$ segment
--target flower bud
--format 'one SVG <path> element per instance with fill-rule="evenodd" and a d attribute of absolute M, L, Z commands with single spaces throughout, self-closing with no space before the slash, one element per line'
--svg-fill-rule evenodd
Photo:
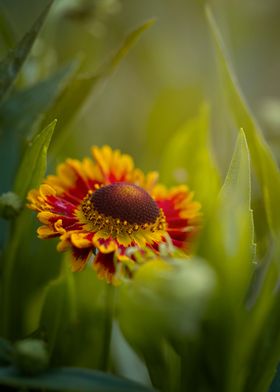
<path fill-rule="evenodd" d="M 24 339 L 26 340 L 19 341 L 15 344 L 14 363 L 20 372 L 26 375 L 35 375 L 42 372 L 47 369 L 49 362 L 49 358 L 46 347 L 45 343 L 43 341 L 34 339 Z"/>
<path fill-rule="evenodd" d="M 0 216 L 8 220 L 12 219 L 17 216 L 19 212 L 22 207 L 22 202 L 20 198 L 15 193 L 11 192 L 3 193 L 0 197 Z"/>
<path fill-rule="evenodd" d="M 215 275 L 211 267 L 202 260 L 196 258 L 190 259 L 176 259 L 164 260 L 159 258 L 155 260 L 147 262 L 137 270 L 132 280 L 121 288 L 120 315 L 119 319 L 121 328 L 124 334 L 130 342 L 135 341 L 141 345 L 151 336 L 160 336 L 174 340 L 181 341 L 189 336 L 193 336 L 197 331 L 207 308 L 209 300 L 215 287 Z"/>

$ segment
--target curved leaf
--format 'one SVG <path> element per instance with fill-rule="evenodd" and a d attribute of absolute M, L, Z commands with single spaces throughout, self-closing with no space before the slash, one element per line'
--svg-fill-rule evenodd
<path fill-rule="evenodd" d="M 242 93 L 235 74 L 225 49 L 222 37 L 210 7 L 206 7 L 206 15 L 210 30 L 212 34 L 215 45 L 217 59 L 219 63 L 224 85 L 224 89 L 229 101 L 229 106 L 234 115 L 238 128 L 243 127 L 246 135 L 253 163 L 262 189 L 267 217 L 272 232 L 278 239 L 280 231 L 280 211 L 279 207 L 280 191 L 280 176 L 279 169 L 263 136 L 260 128 L 251 112 L 245 99 Z"/>
<path fill-rule="evenodd" d="M 10 386 L 22 388 L 38 388 L 46 390 L 63 391 L 96 392 L 151 392 L 151 389 L 148 388 L 130 380 L 122 379 L 112 375 L 96 371 L 77 368 L 58 368 L 51 369 L 37 376 L 33 377 L 22 376 L 13 367 L 2 367 L 0 370 L 0 384 Z"/>

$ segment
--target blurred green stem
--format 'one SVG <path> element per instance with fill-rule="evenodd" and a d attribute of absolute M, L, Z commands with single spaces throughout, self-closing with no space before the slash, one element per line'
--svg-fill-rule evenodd
<path fill-rule="evenodd" d="M 105 294 L 104 313 L 104 325 L 103 344 L 103 348 L 101 354 L 100 366 L 100 370 L 104 371 L 108 371 L 109 367 L 110 353 L 111 339 L 113 319 L 114 318 L 115 300 L 114 301 L 115 293 L 115 287 L 108 284 L 106 288 Z"/>
<path fill-rule="evenodd" d="M 29 221 L 28 216 L 24 210 L 19 216 L 13 223 L 11 231 L 10 239 L 6 247 L 5 252 L 3 256 L 2 277 L 1 275 L 2 285 L 2 291 L 1 295 L 2 305 L 2 319 L 0 325 L 1 336 L 8 338 L 12 338 L 11 333 L 11 329 L 13 305 L 13 300 L 12 300 L 14 292 L 13 281 L 13 277 L 15 269 L 15 264 L 20 240 L 24 231 L 28 229 Z"/>

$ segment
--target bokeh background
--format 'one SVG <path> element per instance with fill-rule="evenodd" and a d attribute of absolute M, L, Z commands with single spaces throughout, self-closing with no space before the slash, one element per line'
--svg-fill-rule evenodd
<path fill-rule="evenodd" d="M 59 159 L 68 156 L 81 156 L 87 154 L 91 145 L 107 143 L 135 155 L 138 164 L 160 169 L 161 153 L 173 132 L 189 117 L 197 113 L 200 100 L 206 99 L 211 102 L 214 145 L 221 168 L 226 167 L 230 155 L 228 149 L 232 144 L 224 141 L 230 134 L 222 130 L 232 127 L 224 108 L 223 99 L 219 92 L 219 81 L 216 76 L 216 67 L 212 54 L 212 50 L 203 10 L 203 1 L 130 0 L 57 0 L 25 66 L 18 83 L 23 87 L 45 78 L 73 59 L 83 59 L 84 72 L 91 72 L 97 69 L 119 45 L 125 34 L 145 20 L 155 17 L 157 22 L 142 38 L 125 59 L 109 82 L 92 95 L 69 131 L 67 139 L 59 153 Z M 279 146 L 277 135 L 280 123 L 279 106 L 280 87 L 279 80 L 280 54 L 278 40 L 280 29 L 279 21 L 280 5 L 278 0 L 227 0 L 211 1 L 244 93 L 257 118 L 265 130 L 267 139 L 277 154 Z M 2 55 L 26 32 L 46 2 L 42 0 L 1 0 L 1 28 L 0 47 Z M 155 149 L 149 136 L 155 129 L 158 136 Z"/>
<path fill-rule="evenodd" d="M 90 154 L 91 145 L 108 144 L 132 155 L 137 165 L 145 170 L 158 170 L 165 178 L 166 152 L 176 131 L 200 113 L 202 105 L 206 103 L 210 109 L 211 141 L 214 158 L 223 177 L 227 171 L 237 134 L 237 126 L 230 113 L 222 89 L 209 30 L 205 17 L 204 0 L 55 0 L 42 30 L 17 80 L 14 91 L 28 91 L 40 81 L 48 80 L 69 64 L 80 69 L 80 74 L 89 75 L 98 71 L 132 29 L 151 18 L 157 19 L 155 25 L 146 31 L 121 62 L 112 76 L 95 88 L 74 118 L 65 125 L 58 115 L 58 128 L 61 123 L 63 129 L 55 133 L 48 156 L 48 172 L 53 172 L 56 165 L 67 157 L 80 158 Z M 280 2 L 276 0 L 213 0 L 208 2 L 212 7 L 243 92 L 278 162 L 280 158 L 280 85 L 279 80 L 280 58 L 279 42 L 280 30 Z M 71 277 L 78 292 L 79 324 L 71 321 L 71 312 L 64 311 L 67 323 L 59 330 L 53 355 L 58 364 L 102 368 L 102 337 L 104 321 L 105 284 L 95 279 L 93 271 Z M 20 338 L 36 329 L 45 293 L 43 288 L 61 272 L 61 256 L 55 251 L 55 245 L 40 241 L 34 236 L 37 225 L 34 219 L 26 229 L 20 249 L 14 282 L 18 295 L 14 300 L 13 338 Z M 47 2 L 42 0 L 0 0 L 0 54 L 3 58 L 28 30 Z M 26 122 L 15 125 L 25 129 L 25 136 L 19 132 L 17 143 L 7 137 L 14 124 L 13 117 L 23 111 L 27 120 L 34 101 L 26 99 L 24 107 L 9 105 L 10 120 L 0 119 L 6 131 L 6 139 L 1 140 L 0 193 L 11 191 L 15 172 L 21 155 L 20 145 L 26 142 Z M 119 368 L 115 372 L 143 381 L 147 374 L 114 328 L 114 348 Z M 257 237 L 262 240 L 262 229 L 266 224 L 259 189 L 253 181 L 253 200 Z M 188 182 L 188 173 L 175 171 L 168 178 L 168 183 Z M 7 239 L 9 223 L 1 222 L 0 245 Z M 43 116 L 33 120 L 42 127 L 53 118 L 51 111 L 45 120 Z M 83 335 L 75 335 L 83 325 Z M 82 353 L 80 346 L 87 347 Z M 96 349 L 93 357 L 91 347 Z M 262 253 L 262 245 L 257 249 Z M 70 346 L 72 355 L 68 355 Z"/>

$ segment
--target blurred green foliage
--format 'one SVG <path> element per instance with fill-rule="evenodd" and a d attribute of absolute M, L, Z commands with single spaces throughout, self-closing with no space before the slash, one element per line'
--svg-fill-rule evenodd
<path fill-rule="evenodd" d="M 0 297 L 1 304 L 0 383 L 16 388 L 36 388 L 41 390 L 144 391 L 151 387 L 162 391 L 235 392 L 277 392 L 279 375 L 270 388 L 280 358 L 279 237 L 280 218 L 278 204 L 280 193 L 278 115 L 280 90 L 277 82 L 280 57 L 277 45 L 280 7 L 277 1 L 186 1 L 86 0 L 34 1 L 1 0 L 0 9 L 0 146 L 1 162 L 0 173 L 0 217 L 11 219 L 0 223 L 1 266 Z M 67 257 L 61 258 L 52 245 L 35 239 L 36 223 L 31 213 L 22 208 L 28 190 L 38 185 L 47 171 L 53 172 L 57 163 L 66 157 L 87 155 L 91 145 L 106 143 L 120 148 L 133 155 L 139 167 L 160 170 L 162 182 L 168 185 L 187 183 L 202 204 L 204 221 L 195 256 L 181 258 L 172 248 L 162 249 L 158 259 L 143 259 L 132 280 L 115 289 L 98 280 L 90 267 L 75 275 L 69 271 Z M 27 364 L 34 359 L 32 347 L 43 347 L 46 341 L 51 366 L 56 367 L 33 377 L 23 377 L 13 365 L 14 352 L 27 339 Z M 104 373 L 127 374 L 131 368 L 130 356 L 134 357 L 135 369 L 146 369 L 150 379 L 139 379 L 148 387 Z M 124 338 L 132 348 L 125 353 Z M 123 333 L 111 336 L 112 328 Z M 113 352 L 114 345 L 120 347 L 119 353 Z M 140 36 L 142 40 L 130 51 Z"/>

